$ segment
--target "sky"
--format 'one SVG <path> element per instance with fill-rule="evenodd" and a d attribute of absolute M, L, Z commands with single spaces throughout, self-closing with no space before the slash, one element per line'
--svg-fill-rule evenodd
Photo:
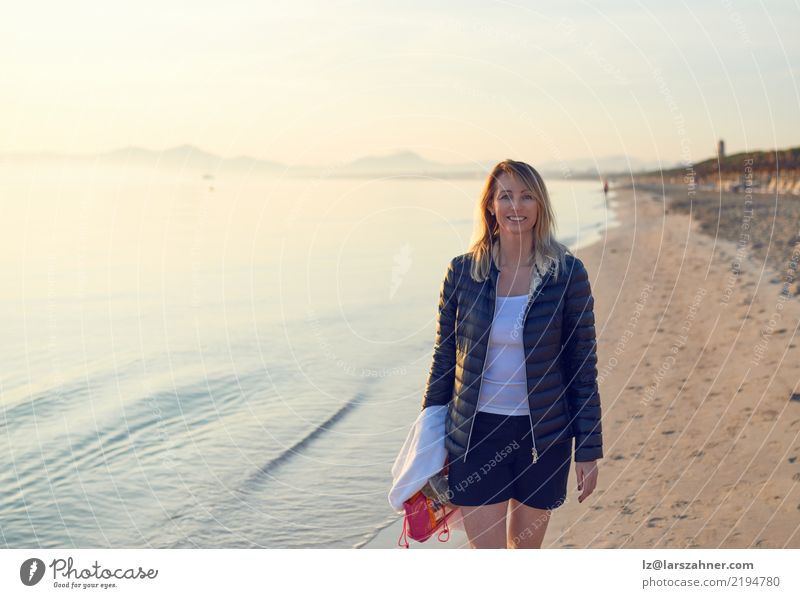
<path fill-rule="evenodd" d="M 0 153 L 41 152 L 84 154 L 131 146 L 160 150 L 188 143 L 224 157 L 244 155 L 291 164 L 338 164 L 366 156 L 409 150 L 435 161 L 456 163 L 511 158 L 537 163 L 623 154 L 649 161 L 699 161 L 714 154 L 718 138 L 724 138 L 728 152 L 800 146 L 800 35 L 800 3 L 733 0 L 681 2 L 509 2 L 488 0 L 439 2 L 236 1 L 172 0 L 41 2 L 31 1 L 7 6 L 0 24 Z"/>

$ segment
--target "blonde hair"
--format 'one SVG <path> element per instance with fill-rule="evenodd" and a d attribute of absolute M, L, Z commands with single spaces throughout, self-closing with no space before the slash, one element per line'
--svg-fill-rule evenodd
<path fill-rule="evenodd" d="M 531 166 L 523 162 L 506 159 L 495 166 L 488 177 L 477 205 L 474 230 L 470 244 L 469 252 L 472 256 L 471 277 L 477 282 L 483 282 L 490 275 L 491 259 L 497 266 L 499 259 L 499 226 L 495 216 L 490 213 L 489 209 L 496 194 L 499 175 L 506 173 L 531 190 L 538 207 L 538 215 L 533 230 L 532 250 L 534 261 L 530 291 L 532 293 L 541 278 L 551 267 L 556 278 L 560 270 L 566 270 L 565 256 L 572 252 L 555 238 L 556 223 L 548 192 L 541 175 Z"/>

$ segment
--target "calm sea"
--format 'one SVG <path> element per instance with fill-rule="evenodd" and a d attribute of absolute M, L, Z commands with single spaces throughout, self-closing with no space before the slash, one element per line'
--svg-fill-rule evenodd
<path fill-rule="evenodd" d="M 352 547 L 362 545 L 397 517 L 387 503 L 391 464 L 418 412 L 432 353 L 439 286 L 449 258 L 467 250 L 481 180 L 427 180 L 419 178 L 364 180 L 280 179 L 233 172 L 206 177 L 198 172 L 49 164 L 15 165 L 0 164 L 0 260 L 3 274 L 0 315 L 3 338 L 0 377 L 0 542 L 8 548 L 287 547 Z M 557 213 L 559 238 L 573 248 L 591 242 L 614 220 L 597 182 L 552 180 L 548 183 Z"/>

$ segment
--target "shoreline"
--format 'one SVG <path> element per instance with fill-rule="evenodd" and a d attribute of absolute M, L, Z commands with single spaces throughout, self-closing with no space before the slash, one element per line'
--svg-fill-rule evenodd
<path fill-rule="evenodd" d="M 620 224 L 602 231 L 600 240 L 574 251 L 588 269 L 594 297 L 598 352 L 598 373 L 603 413 L 604 458 L 599 461 L 598 488 L 585 502 L 578 504 L 574 469 L 571 465 L 567 502 L 552 514 L 543 548 L 800 548 L 800 530 L 797 526 L 800 493 L 800 397 L 791 398 L 800 391 L 800 362 L 796 357 L 800 299 L 783 293 L 778 271 L 730 239 L 703 233 L 703 221 L 674 207 L 673 200 L 649 190 L 617 188 L 613 197 L 615 217 Z M 367 548 L 394 548 L 403 523 L 400 517 L 363 546 Z M 465 534 L 454 531 L 449 542 L 410 543 L 412 548 L 453 548 L 466 546 Z"/>
<path fill-rule="evenodd" d="M 800 197 L 791 195 L 760 194 L 752 192 L 726 192 L 694 191 L 690 195 L 686 186 L 665 188 L 668 209 L 691 215 L 699 221 L 700 231 L 712 237 L 718 237 L 736 243 L 738 255 L 750 254 L 754 258 L 767 263 L 777 271 L 782 282 L 786 281 L 787 291 L 792 296 L 800 295 L 800 280 L 798 274 L 800 255 Z M 640 191 L 661 196 L 661 187 L 639 186 Z"/>

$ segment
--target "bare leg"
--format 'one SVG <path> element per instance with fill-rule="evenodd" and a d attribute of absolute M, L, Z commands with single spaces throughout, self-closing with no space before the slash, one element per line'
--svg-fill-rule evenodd
<path fill-rule="evenodd" d="M 507 543 L 507 548 L 541 548 L 549 520 L 551 511 L 539 509 L 527 506 L 512 498 L 509 502 L 509 525 Z"/>
<path fill-rule="evenodd" d="M 506 548 L 506 515 L 508 507 L 508 500 L 496 504 L 473 507 L 467 506 L 460 506 L 466 533 L 471 548 Z"/>

